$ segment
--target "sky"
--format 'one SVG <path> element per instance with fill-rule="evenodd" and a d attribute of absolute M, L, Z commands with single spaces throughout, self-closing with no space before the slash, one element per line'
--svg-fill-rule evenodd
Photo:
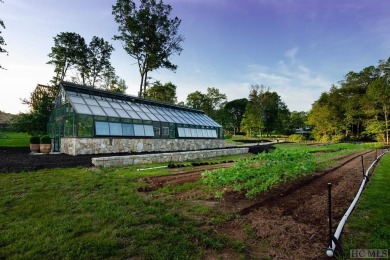
<path fill-rule="evenodd" d="M 248 97 L 251 85 L 263 85 L 278 93 L 291 111 L 309 111 L 322 92 L 328 91 L 333 84 L 337 85 L 349 71 L 357 72 L 370 65 L 377 65 L 379 61 L 390 57 L 390 2 L 381 0 L 239 0 L 164 0 L 164 3 L 172 5 L 172 15 L 182 19 L 179 31 L 185 38 L 181 55 L 172 56 L 173 63 L 179 66 L 175 73 L 162 68 L 149 74 L 151 77 L 164 83 L 171 82 L 177 86 L 178 101 L 185 101 L 188 94 L 198 90 L 205 94 L 208 87 L 215 87 L 227 95 L 228 101 Z M 47 64 L 51 48 L 54 44 L 53 37 L 62 32 L 75 32 L 84 37 L 87 43 L 95 36 L 102 37 L 116 48 L 111 57 L 111 62 L 118 75 L 125 80 L 128 86 L 127 95 L 137 95 L 140 79 L 136 62 L 123 50 L 121 42 L 112 40 L 113 36 L 119 33 L 112 12 L 112 6 L 117 0 L 4 0 L 0 5 L 0 17 L 4 22 L 6 29 L 0 29 L 6 43 L 5 48 L 10 55 L 0 54 L 0 64 L 7 70 L 0 70 L 0 111 L 16 114 L 20 112 L 28 112 L 28 106 L 22 104 L 21 99 L 28 98 L 38 84 L 48 84 L 54 75 L 54 66 Z"/>

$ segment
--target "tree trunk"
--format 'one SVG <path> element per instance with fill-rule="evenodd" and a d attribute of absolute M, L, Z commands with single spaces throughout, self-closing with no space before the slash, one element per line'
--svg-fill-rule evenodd
<path fill-rule="evenodd" d="M 388 123 L 388 113 L 387 108 L 385 105 L 384 114 L 385 118 L 386 138 L 386 143 L 388 146 L 389 142 L 389 138 Z"/>
<path fill-rule="evenodd" d="M 141 78 L 140 87 L 138 95 L 140 97 L 142 97 L 143 83 L 144 78 L 144 74 L 142 72 L 141 74 Z"/>
<path fill-rule="evenodd" d="M 146 94 L 147 80 L 147 72 L 146 70 L 144 77 L 143 90 L 144 88 L 143 92 L 143 96 L 145 99 Z"/>

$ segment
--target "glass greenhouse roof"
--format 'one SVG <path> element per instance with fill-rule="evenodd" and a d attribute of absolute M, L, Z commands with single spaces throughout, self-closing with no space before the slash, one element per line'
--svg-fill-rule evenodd
<path fill-rule="evenodd" d="M 91 88 L 70 83 L 63 82 L 62 85 L 68 98 L 76 112 L 80 114 L 112 117 L 128 119 L 148 120 L 158 122 L 185 124 L 212 127 L 221 127 L 219 124 L 199 110 L 192 109 L 161 102 L 156 102 L 151 100 L 119 94 L 106 92 L 107 91 L 97 90 Z"/>

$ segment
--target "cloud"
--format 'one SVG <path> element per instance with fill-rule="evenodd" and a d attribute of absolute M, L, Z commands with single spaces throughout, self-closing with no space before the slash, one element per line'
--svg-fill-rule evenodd
<path fill-rule="evenodd" d="M 331 82 L 318 73 L 314 72 L 298 58 L 299 47 L 288 49 L 285 54 L 286 59 L 279 60 L 275 65 L 271 67 L 260 64 L 254 64 L 248 65 L 245 77 L 246 79 L 251 81 L 251 84 L 261 84 L 272 89 L 270 91 L 275 91 L 280 95 L 282 99 L 288 106 L 290 110 L 307 111 L 311 108 L 311 104 L 319 97 L 321 93 L 328 90 L 331 86 Z"/>

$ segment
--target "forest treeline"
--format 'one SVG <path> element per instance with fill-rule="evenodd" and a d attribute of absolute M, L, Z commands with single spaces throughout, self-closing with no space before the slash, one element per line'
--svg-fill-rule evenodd
<path fill-rule="evenodd" d="M 346 140 L 375 140 L 388 143 L 388 124 L 390 108 L 390 57 L 386 60 L 380 60 L 377 66 L 369 66 L 358 72 L 352 72 L 347 73 L 343 80 L 339 82 L 339 86 L 332 86 L 328 92 L 322 93 L 318 100 L 313 104 L 308 116 L 307 124 L 313 128 L 312 133 L 314 138 L 324 142 Z"/>

